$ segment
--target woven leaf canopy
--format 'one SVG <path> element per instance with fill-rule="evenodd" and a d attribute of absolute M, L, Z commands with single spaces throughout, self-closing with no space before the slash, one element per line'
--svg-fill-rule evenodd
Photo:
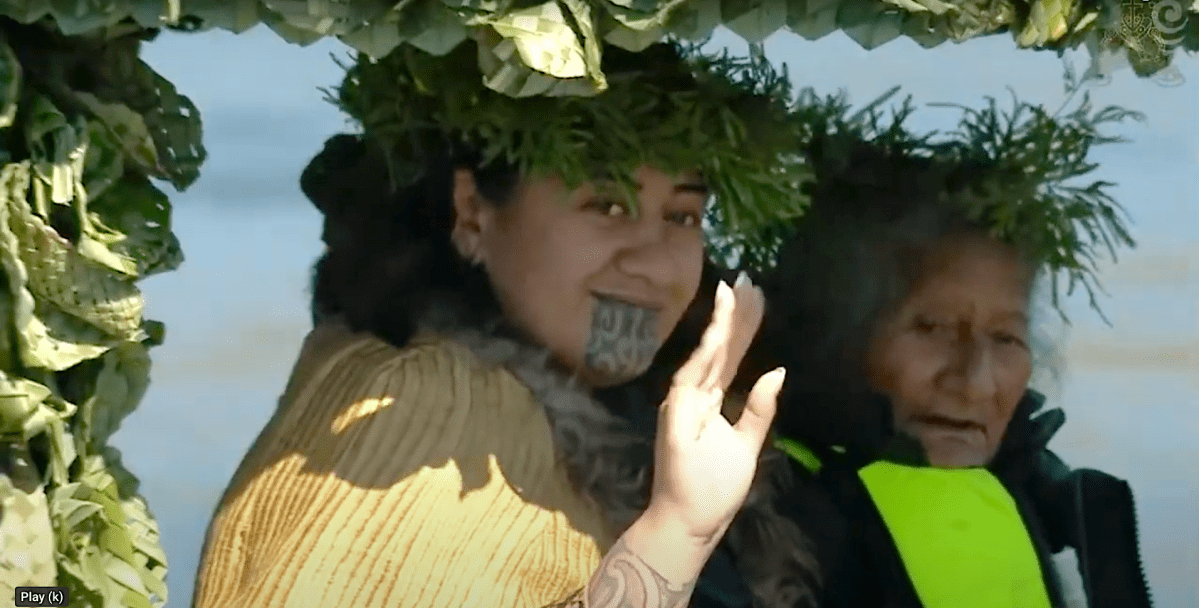
<path fill-rule="evenodd" d="M 1136 72 L 1145 77 L 1166 69 L 1176 47 L 1199 51 L 1199 0 L 1157 0 L 1154 4 L 1105 0 L 550 0 L 517 3 L 510 0 L 277 0 L 106 0 L 0 0 L 0 12 L 24 24 L 48 18 L 66 35 L 86 33 L 131 19 L 146 28 L 224 29 L 239 33 L 263 22 L 288 41 L 304 45 L 332 35 L 365 54 L 380 58 L 404 42 L 436 55 L 445 54 L 471 36 L 483 43 L 479 62 L 488 87 L 510 95 L 589 95 L 607 88 L 597 57 L 585 51 L 603 41 L 635 52 L 666 36 L 695 40 L 704 39 L 722 24 L 754 44 L 783 28 L 811 41 L 840 30 L 868 50 L 905 35 L 925 47 L 1010 31 L 1019 47 L 1061 49 L 1086 45 L 1094 57 L 1117 52 L 1127 54 Z"/>

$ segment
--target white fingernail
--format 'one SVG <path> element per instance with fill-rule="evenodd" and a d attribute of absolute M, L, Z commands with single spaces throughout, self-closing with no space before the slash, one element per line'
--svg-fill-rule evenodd
<path fill-rule="evenodd" d="M 738 275 L 734 284 L 734 288 L 741 288 L 751 283 L 745 271 L 740 271 Z"/>
<path fill-rule="evenodd" d="M 720 280 L 717 287 L 716 294 L 716 302 L 719 303 L 725 299 L 730 294 L 731 290 L 729 286 L 724 280 Z"/>

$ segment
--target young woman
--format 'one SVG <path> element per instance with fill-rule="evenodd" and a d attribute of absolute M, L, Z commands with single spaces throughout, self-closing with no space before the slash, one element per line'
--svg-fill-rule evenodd
<path fill-rule="evenodd" d="M 335 136 L 304 173 L 303 190 L 325 215 L 326 253 L 316 265 L 313 301 L 315 329 L 308 335 L 276 413 L 244 460 L 214 515 L 197 579 L 197 608 L 369 607 L 496 608 L 563 606 L 659 608 L 687 606 L 703 565 L 729 530 L 763 567 L 748 582 L 760 607 L 798 606 L 809 595 L 810 557 L 798 528 L 775 510 L 767 490 L 750 491 L 784 374 L 781 369 L 762 374 L 733 423 L 720 416 L 723 396 L 758 328 L 764 305 L 761 291 L 743 277 L 732 284 L 712 280 L 698 297 L 706 260 L 701 221 L 714 183 L 731 183 L 713 167 L 669 171 L 647 161 L 631 173 L 570 186 L 554 172 L 521 171 L 508 155 L 485 159 L 484 149 L 499 140 L 495 130 L 467 133 L 448 127 L 423 125 L 415 178 L 393 191 L 396 149 L 385 132 L 366 120 L 367 136 Z M 657 434 L 630 422 L 646 412 L 621 416 L 595 399 L 597 390 L 613 395 L 646 374 L 662 346 L 692 305 L 711 305 L 711 325 L 686 356 L 657 366 L 672 373 L 670 391 L 655 413 Z M 606 54 L 613 93 L 626 95 L 619 82 L 667 81 L 674 99 L 706 95 L 698 80 L 678 77 L 689 69 L 677 49 L 664 45 L 636 55 Z M 652 121 L 670 120 L 671 106 L 649 97 L 638 101 Z M 697 136 L 684 130 L 678 142 L 646 142 L 644 158 L 666 158 L 662 148 Z M 403 103 L 372 102 L 371 108 L 410 110 L 430 100 L 416 96 Z M 602 123 L 593 125 L 563 155 L 600 138 Z M 746 88 L 744 98 L 758 98 L 758 111 L 773 102 Z M 753 542 L 764 530 L 773 538 L 769 548 Z M 563 101 L 565 114 L 591 102 Z M 382 75 L 399 82 L 408 71 Z"/>
<path fill-rule="evenodd" d="M 979 200 L 974 184 L 992 168 L 958 162 L 937 162 L 859 142 L 838 158 L 814 156 L 818 169 L 812 207 L 784 248 L 777 267 L 762 282 L 771 305 L 755 355 L 766 359 L 746 368 L 783 364 L 789 371 L 776 429 L 799 474 L 810 481 L 790 501 L 790 513 L 815 540 L 824 581 L 822 606 L 910 608 L 1059 608 L 1067 601 L 1049 558 L 1066 547 L 1076 548 L 1089 607 L 1146 607 L 1151 603 L 1140 568 L 1131 491 L 1125 482 L 1096 471 L 1070 470 L 1045 447 L 1064 419 L 1059 409 L 1037 415 L 1044 400 L 1028 388 L 1035 369 L 1052 363 L 1034 330 L 1033 286 L 1049 264 L 1034 238 L 997 239 L 977 218 Z"/>

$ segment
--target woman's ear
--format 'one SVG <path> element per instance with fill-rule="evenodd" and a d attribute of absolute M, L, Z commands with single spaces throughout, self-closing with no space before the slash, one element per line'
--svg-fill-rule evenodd
<path fill-rule="evenodd" d="M 451 233 L 451 240 L 459 255 L 465 260 L 477 265 L 482 262 L 482 233 L 485 222 L 483 216 L 485 203 L 479 195 L 473 171 L 466 168 L 457 168 L 454 173 L 452 194 L 454 213 L 454 221 Z"/>

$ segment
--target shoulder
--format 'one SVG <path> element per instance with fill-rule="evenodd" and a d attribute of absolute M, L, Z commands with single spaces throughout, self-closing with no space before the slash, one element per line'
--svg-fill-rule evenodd
<path fill-rule="evenodd" d="M 289 391 L 296 385 L 325 383 L 351 375 L 356 378 L 365 378 L 387 376 L 397 372 L 424 373 L 436 378 L 439 372 L 455 372 L 473 374 L 484 374 L 491 370 L 468 348 L 448 338 L 430 335 L 418 336 L 405 346 L 396 346 L 368 332 L 357 332 L 340 323 L 330 323 L 317 327 L 306 337 L 289 386 Z"/>
<path fill-rule="evenodd" d="M 854 488 L 857 479 L 837 466 L 824 466 L 815 473 L 810 464 L 785 449 L 792 480 L 785 495 L 781 497 L 780 510 L 798 526 L 807 538 L 818 565 L 820 576 L 819 605 L 826 608 L 847 608 L 861 606 L 879 606 L 883 604 L 882 573 L 879 568 L 886 560 L 870 548 L 886 531 L 880 520 L 866 516 L 869 512 Z"/>
<path fill-rule="evenodd" d="M 392 423 L 415 424 L 428 417 L 441 418 L 450 415 L 461 422 L 466 422 L 468 410 L 517 407 L 531 404 L 532 394 L 504 367 L 483 360 L 468 346 L 449 338 L 431 335 L 419 336 L 403 347 L 393 345 L 369 333 L 351 332 L 342 326 L 312 333 L 281 406 L 292 411 L 292 423 L 303 423 L 318 418 L 330 418 L 331 428 L 347 428 L 354 422 Z"/>
<path fill-rule="evenodd" d="M 443 403 L 470 396 L 472 385 L 502 383 L 507 379 L 516 380 L 501 367 L 484 362 L 467 347 L 451 339 L 432 335 L 418 337 L 403 347 L 391 344 L 368 332 L 353 332 L 342 324 L 317 327 L 306 339 L 281 404 L 284 409 L 300 409 L 343 410 L 351 407 L 356 400 L 372 398 L 409 401 L 409 407 L 431 406 L 434 401 Z"/>
<path fill-rule="evenodd" d="M 307 471 L 337 471 L 343 476 L 371 475 L 373 471 L 404 466 L 409 459 L 434 456 L 450 457 L 449 452 L 482 435 L 497 443 L 517 441 L 518 424 L 495 424 L 496 419 L 525 421 L 545 414 L 537 407 L 528 389 L 502 367 L 484 362 L 467 347 L 449 339 L 427 336 L 400 348 L 368 333 L 353 332 L 341 324 L 317 327 L 307 338 L 277 410 L 246 455 L 229 489 L 230 493 L 281 461 L 299 461 Z M 481 433 L 484 427 L 490 427 L 490 434 Z"/>
<path fill-rule="evenodd" d="M 498 603 L 467 602 L 479 606 L 516 605 L 527 592 L 556 597 L 583 584 L 597 561 L 602 522 L 574 494 L 568 480 L 558 468 L 547 421 L 528 390 L 502 367 L 483 362 L 466 345 L 429 337 L 399 348 L 367 335 L 352 334 L 342 329 L 316 331 L 310 336 L 278 413 L 255 445 L 213 519 L 203 561 L 198 606 L 225 606 L 231 597 L 241 605 L 272 606 L 301 605 L 299 597 L 321 598 L 321 606 L 349 602 L 330 599 L 338 593 L 359 594 L 356 572 L 375 572 L 371 579 L 388 590 L 377 598 L 429 591 L 437 596 L 421 604 L 440 607 L 463 606 L 463 598 L 486 591 L 498 594 Z M 560 576 L 529 579 L 521 558 L 541 553 L 552 555 L 545 569 Z M 411 546 L 426 546 L 427 551 L 410 553 Z M 477 550 L 464 555 L 459 549 L 469 545 Z"/>

